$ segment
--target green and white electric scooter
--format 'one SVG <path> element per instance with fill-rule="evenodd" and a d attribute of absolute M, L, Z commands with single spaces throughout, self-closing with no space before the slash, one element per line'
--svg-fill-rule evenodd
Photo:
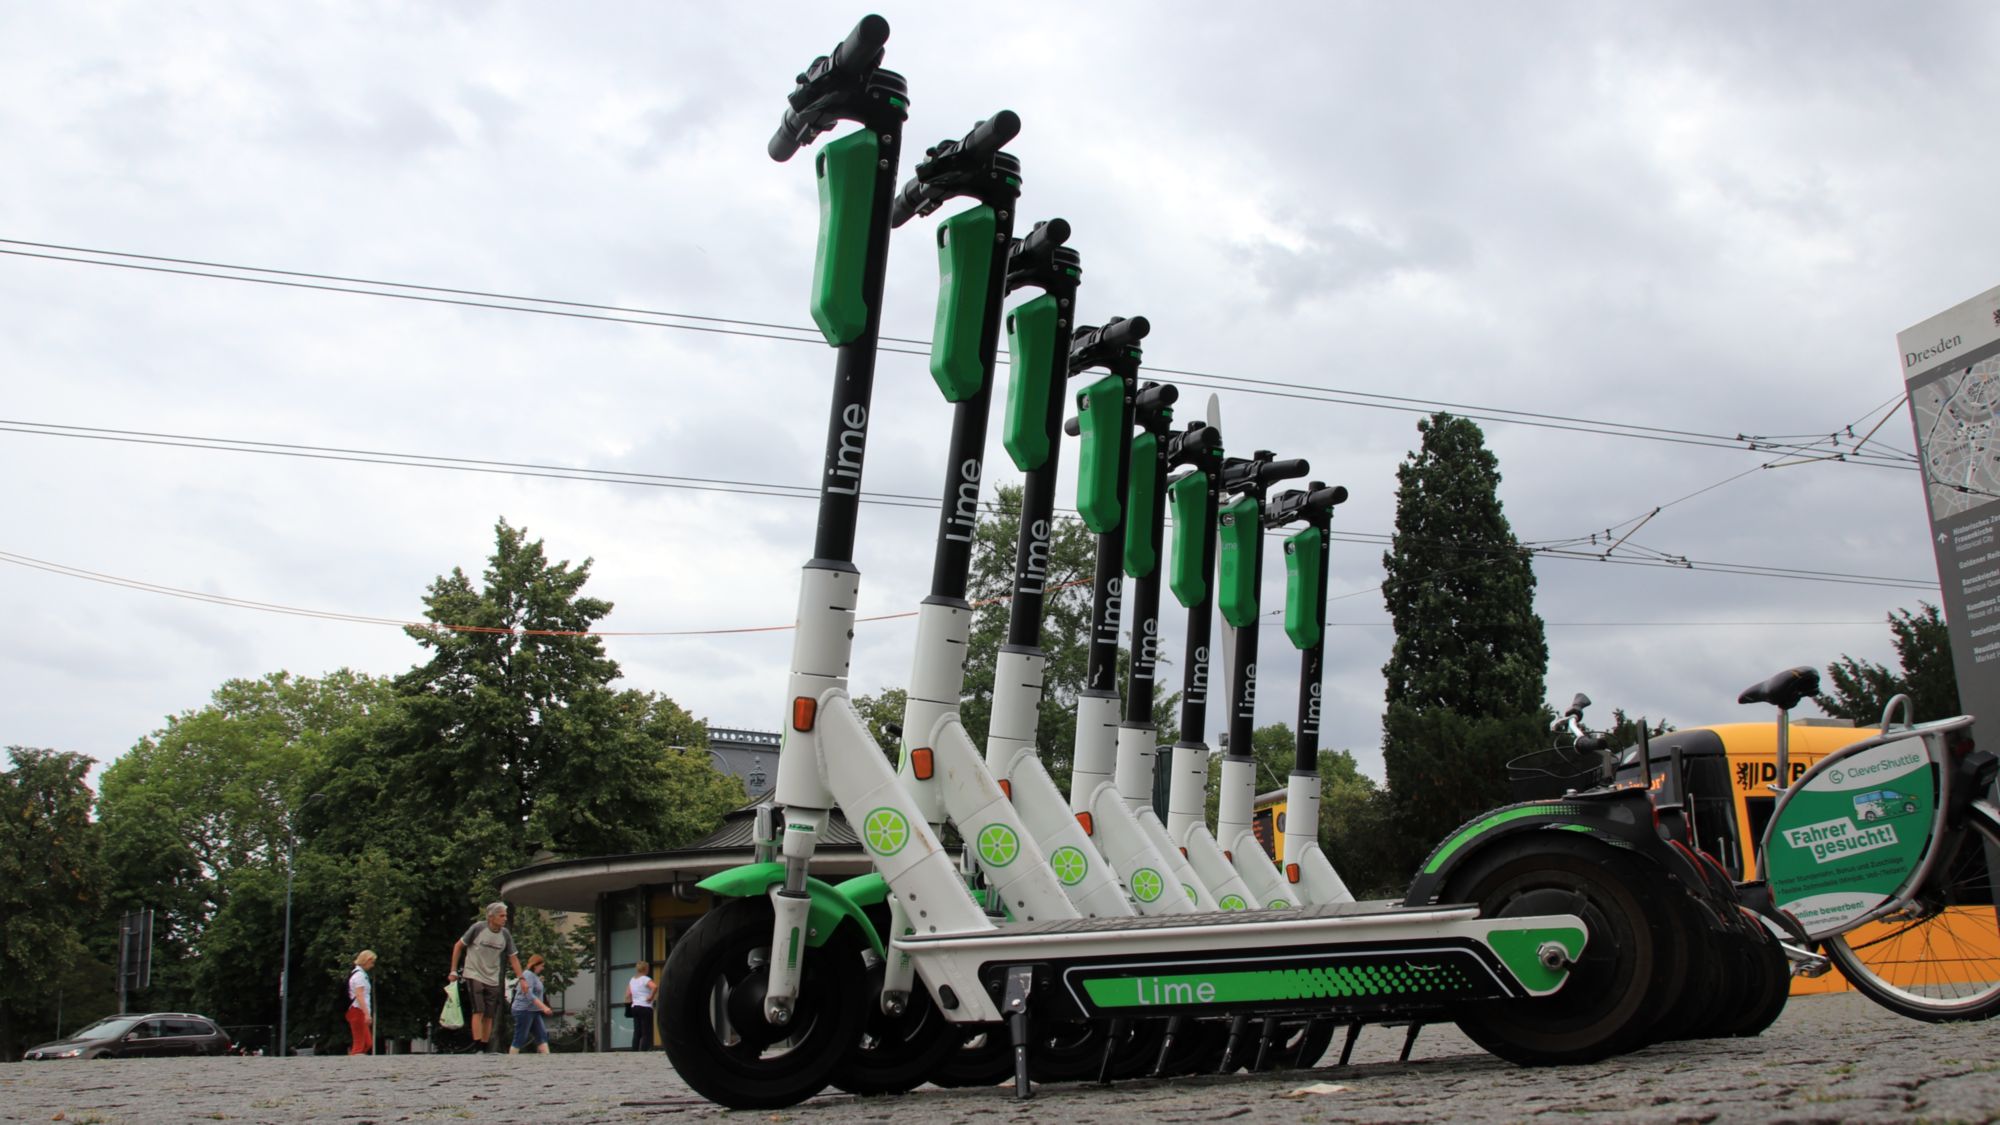
<path fill-rule="evenodd" d="M 905 920 L 888 953 L 908 958 L 930 1001 L 948 1022 L 983 1029 L 1004 1026 L 1016 1053 L 1016 1096 L 1030 1095 L 1026 1061 L 1031 1016 L 1087 1020 L 1174 1017 L 1452 1014 L 1498 998 L 1525 1005 L 1558 994 L 1586 1013 L 1646 971 L 1610 946 L 1589 970 L 1599 929 L 1630 918 L 1616 891 L 1568 868 L 1542 888 L 1532 872 L 1481 898 L 1492 912 L 1443 900 L 1430 905 L 1350 904 L 1274 912 L 1082 918 L 1061 894 L 1045 916 L 1008 882 L 1005 903 L 1015 920 L 997 924 L 969 894 L 925 807 L 887 760 L 846 696 L 858 578 L 853 553 L 895 173 L 908 96 L 901 78 L 879 68 L 887 23 L 872 16 L 802 75 L 771 155 L 783 159 L 842 120 L 860 124 L 819 151 L 822 224 L 813 313 L 837 355 L 814 558 L 804 568 L 776 798 L 785 811 L 780 859 L 720 873 L 701 884 L 721 901 L 673 947 L 661 999 L 665 1046 L 677 1071 L 697 1092 L 731 1107 L 792 1105 L 822 1088 L 861 1048 L 863 1020 L 889 996 L 872 996 L 862 965 L 881 945 L 860 904 L 810 875 L 810 862 L 833 807 L 852 823 Z M 948 737 L 957 724 L 947 715 L 911 742 L 929 735 L 946 811 L 972 842 L 988 824 L 1020 824 L 978 755 Z M 1539 1053 L 1538 1062 L 1602 1056 L 1594 1042 Z M 1015 863 L 1048 870 L 1032 840 L 1023 836 Z M 976 130 L 961 148 L 992 153 L 999 139 Z M 1605 1021 L 1627 1018 L 1621 1006 L 1606 1009 Z"/>
<path fill-rule="evenodd" d="M 1179 457 L 1188 467 L 1168 484 L 1167 494 L 1174 527 L 1167 585 L 1179 603 L 1187 609 L 1179 740 L 1171 747 L 1168 810 L 1165 831 L 1194 874 L 1193 885 L 1225 911 L 1244 911 L 1261 904 L 1207 826 L 1206 805 L 1210 752 L 1205 740 L 1212 667 L 1212 625 L 1216 595 L 1217 526 L 1224 471 L 1223 434 L 1211 399 L 1210 418 L 1199 442 L 1185 442 Z"/>
<path fill-rule="evenodd" d="M 1265 501 L 1262 524 L 1269 529 L 1302 522 L 1306 527 L 1284 540 L 1287 581 L 1284 626 L 1288 639 L 1301 653 L 1293 769 L 1288 777 L 1282 856 L 1284 876 L 1303 903 L 1341 903 L 1354 898 L 1319 843 L 1321 780 L 1318 768 L 1320 719 L 1322 710 L 1325 612 L 1330 567 L 1330 528 L 1334 508 L 1347 498 L 1347 489 L 1314 481 L 1305 490 L 1290 490 Z"/>
<path fill-rule="evenodd" d="M 1218 520 L 1218 588 L 1221 613 L 1227 627 L 1225 651 L 1230 681 L 1230 705 L 1227 742 L 1221 766 L 1216 831 L 1217 841 L 1259 904 L 1272 910 L 1296 906 L 1297 896 L 1256 837 L 1252 825 L 1256 787 L 1254 737 L 1263 554 L 1263 504 L 1270 487 L 1280 481 L 1306 476 L 1311 467 L 1302 459 L 1274 459 L 1272 452 L 1259 450 L 1250 458 L 1227 458 L 1223 466 L 1221 489 L 1235 497 L 1220 508 Z"/>

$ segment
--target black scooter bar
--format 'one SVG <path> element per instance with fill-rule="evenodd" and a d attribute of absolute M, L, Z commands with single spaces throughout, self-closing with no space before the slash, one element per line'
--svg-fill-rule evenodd
<path fill-rule="evenodd" d="M 1348 493 L 1344 486 L 1326 486 L 1315 482 L 1308 490 L 1291 490 L 1267 499 L 1262 522 L 1267 527 L 1277 527 L 1301 519 L 1309 519 L 1314 515 L 1329 512 L 1348 498 Z"/>

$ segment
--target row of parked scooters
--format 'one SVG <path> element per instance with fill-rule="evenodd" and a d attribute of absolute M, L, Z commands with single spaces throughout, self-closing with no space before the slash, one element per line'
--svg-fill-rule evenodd
<path fill-rule="evenodd" d="M 1018 229 L 1021 163 L 1004 149 L 1020 122 L 1005 110 L 925 152 L 898 186 L 909 97 L 904 78 L 881 67 L 888 23 L 872 15 L 800 76 L 769 154 L 781 162 L 845 121 L 859 126 L 821 145 L 813 160 L 822 214 L 811 313 L 837 356 L 815 543 L 803 573 L 775 803 L 760 820 L 759 861 L 704 881 L 720 903 L 674 946 L 663 986 L 665 1046 L 679 1074 L 702 1095 L 736 1108 L 789 1106 L 827 1087 L 891 1094 L 925 1083 L 986 1084 L 1119 1078 L 1316 1063 L 1340 1026 L 1454 1020 L 1487 1049 L 1524 1064 L 1594 1060 L 1670 1035 L 1755 1033 L 1784 1003 L 1785 958 L 1660 840 L 1645 793 L 1509 807 L 1472 823 L 1437 848 L 1404 901 L 1355 903 L 1318 842 L 1318 734 L 1330 521 L 1346 490 L 1310 480 L 1306 460 L 1230 453 L 1212 399 L 1203 419 L 1177 421 L 1177 388 L 1141 379 L 1143 316 L 1080 322 L 1081 261 L 1061 218 Z M 930 592 L 923 602 L 899 748 L 879 747 L 846 694 L 859 573 L 853 561 L 889 232 L 964 199 L 935 229 L 941 279 L 930 371 L 953 412 Z M 957 717 L 972 609 L 966 596 L 1001 333 L 1012 348 L 1001 444 L 1025 479 L 1012 595 L 985 747 L 976 746 Z M 1077 439 L 1076 508 L 1097 541 L 1087 666 L 1067 794 L 1047 774 L 1036 739 L 1046 659 L 1040 646 L 1064 432 Z M 1295 767 L 1289 780 L 1284 852 L 1273 861 L 1252 831 L 1254 701 L 1266 529 L 1287 529 L 1284 633 L 1301 654 Z M 1163 586 L 1186 612 L 1178 743 L 1159 748 L 1152 713 Z M 1206 823 L 1208 707 L 1216 609 L 1224 621 L 1226 735 L 1216 826 Z M 835 887 L 812 876 L 811 862 L 836 807 L 856 831 L 876 870 Z M 1687 966 L 1706 951 L 1727 951 L 1736 998 L 1754 986 L 1765 999 L 1754 1012 L 1686 997 Z M 1155 771 L 1169 774 L 1164 816 L 1154 808 Z M 1119 689 L 1120 638 L 1129 629 L 1129 671 Z M 941 842 L 948 824 L 962 843 L 957 859 Z"/>

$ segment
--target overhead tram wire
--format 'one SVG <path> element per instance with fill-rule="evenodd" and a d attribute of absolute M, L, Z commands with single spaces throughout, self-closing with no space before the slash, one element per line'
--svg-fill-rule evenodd
<path fill-rule="evenodd" d="M 33 250 L 0 249 L 2 255 L 366 296 L 373 296 L 488 309 L 809 344 L 822 343 L 817 329 L 751 320 L 363 278 L 1 238 L 0 246 L 29 247 Z M 1759 449 L 1754 436 L 1721 434 L 1460 403 L 1173 368 L 1146 367 L 1144 372 L 1177 377 L 1190 386 L 1305 401 L 1416 413 L 1444 410 L 1475 420 L 1715 448 Z M 1857 450 L 1837 459 L 1845 463 L 1909 469 L 1908 455 L 1864 454 Z M 928 355 L 929 341 L 884 335 L 883 341 L 914 346 L 880 348 L 892 354 Z"/>
<path fill-rule="evenodd" d="M 631 471 L 598 470 L 514 462 L 366 450 L 52 424 L 0 419 L 0 432 L 320 460 L 561 480 L 590 481 L 741 495 L 810 500 L 817 497 L 817 487 L 717 478 L 682 477 Z M 1445 541 L 1423 540 L 1431 544 L 1489 556 L 1498 553 L 1538 554 L 1547 557 L 1620 563 L 1626 565 L 1665 565 L 1680 569 L 1744 568 L 1742 574 L 1930 590 L 1937 584 L 1917 580 L 1737 564 L 1688 562 L 1679 556 L 1664 556 L 1659 560 L 1624 559 L 1571 549 L 1590 540 L 1588 535 L 1565 538 L 1525 541 L 1512 548 L 1468 547 Z M 909 494 L 863 492 L 862 502 L 898 508 L 935 509 L 939 499 Z M 1383 533 L 1332 531 L 1333 540 L 1378 545 L 1393 542 L 1393 536 Z M 998 510 L 997 502 L 981 501 L 981 510 L 990 514 Z M 1059 518 L 1075 520 L 1074 512 L 1063 512 Z M 1283 531 L 1267 530 L 1266 535 L 1281 536 Z"/>

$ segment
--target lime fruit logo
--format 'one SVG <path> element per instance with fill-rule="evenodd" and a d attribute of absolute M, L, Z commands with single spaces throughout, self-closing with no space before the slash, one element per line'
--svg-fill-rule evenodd
<path fill-rule="evenodd" d="M 878 854 L 885 856 L 894 855 L 906 845 L 910 836 L 908 823 L 904 816 L 893 808 L 881 807 L 870 812 L 864 821 L 863 834 L 868 846 Z"/>
<path fill-rule="evenodd" d="M 1011 863 L 1019 853 L 1019 841 L 1017 835 L 1004 824 L 991 824 L 981 831 L 977 840 L 978 853 L 988 866 L 1003 867 Z"/>
<path fill-rule="evenodd" d="M 1063 846 L 1050 855 L 1051 866 L 1061 882 L 1065 885 L 1075 885 L 1083 879 L 1088 869 L 1088 862 L 1082 851 L 1073 846 Z"/>
<path fill-rule="evenodd" d="M 1194 887 L 1184 883 L 1181 886 L 1190 903 L 1199 904 L 1199 897 Z"/>
<path fill-rule="evenodd" d="M 1241 911 L 1247 909 L 1247 903 L 1240 895 L 1230 894 L 1222 897 L 1218 904 L 1223 911 Z"/>
<path fill-rule="evenodd" d="M 1269 909 L 1282 909 L 1289 908 L 1291 904 L 1285 899 L 1280 898 L 1272 900 L 1269 904 Z"/>
<path fill-rule="evenodd" d="M 1141 868 L 1134 873 L 1130 882 L 1133 895 L 1141 902 L 1149 903 L 1158 899 L 1162 892 L 1164 884 L 1159 874 L 1151 868 Z"/>

